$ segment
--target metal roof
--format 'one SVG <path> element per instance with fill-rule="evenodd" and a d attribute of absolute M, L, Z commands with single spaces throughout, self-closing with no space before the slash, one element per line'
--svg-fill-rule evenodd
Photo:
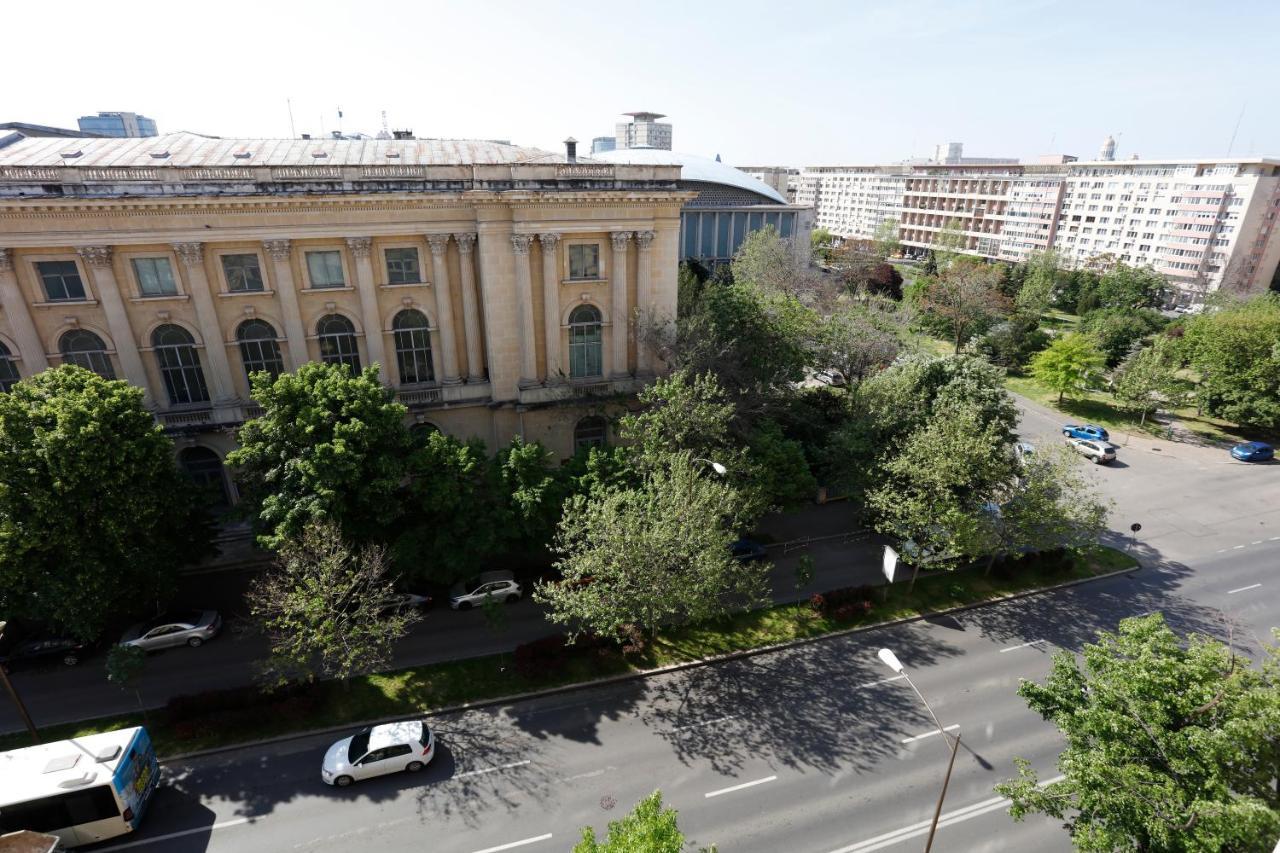
<path fill-rule="evenodd" d="M 654 148 L 628 148 L 597 152 L 591 155 L 590 162 L 596 161 L 619 164 L 644 165 L 678 165 L 682 167 L 680 180 L 727 185 L 761 195 L 779 204 L 788 204 L 787 200 L 773 188 L 736 168 L 709 158 Z"/>
<path fill-rule="evenodd" d="M 523 163 L 564 163 L 565 156 L 539 149 L 477 140 L 408 139 L 229 139 L 179 132 L 153 137 L 129 138 L 25 138 L 0 149 L 0 166 L 67 167 L 237 167 L 411 165 L 497 165 Z"/>

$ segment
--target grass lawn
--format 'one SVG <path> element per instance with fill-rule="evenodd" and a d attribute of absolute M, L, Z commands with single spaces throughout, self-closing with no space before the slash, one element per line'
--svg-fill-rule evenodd
<path fill-rule="evenodd" d="M 346 686 L 329 682 L 302 696 L 286 697 L 171 723 L 163 710 L 41 728 L 45 742 L 140 724 L 147 726 L 162 756 L 383 718 L 427 713 L 440 708 L 691 661 L 717 654 L 746 650 L 984 601 L 1077 578 L 1084 578 L 1137 565 L 1131 556 L 1108 548 L 1074 555 L 1069 569 L 1051 573 L 1028 566 L 1012 578 L 984 577 L 978 569 L 921 575 L 910 594 L 905 584 L 893 585 L 886 602 L 879 587 L 871 610 L 844 620 L 817 614 L 804 603 L 779 605 L 739 614 L 711 623 L 664 631 L 641 652 L 625 656 L 615 648 L 583 649 L 536 675 L 519 674 L 510 653 L 423 666 L 351 679 Z M 24 733 L 0 735 L 0 751 L 29 744 Z"/>

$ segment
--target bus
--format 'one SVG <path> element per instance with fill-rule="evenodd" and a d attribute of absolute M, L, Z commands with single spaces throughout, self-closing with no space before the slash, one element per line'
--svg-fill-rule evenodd
<path fill-rule="evenodd" d="M 66 847 L 88 844 L 132 832 L 138 827 L 159 779 L 159 764 L 148 732 L 141 726 L 0 752 L 0 834 L 26 829 L 57 836 Z"/>

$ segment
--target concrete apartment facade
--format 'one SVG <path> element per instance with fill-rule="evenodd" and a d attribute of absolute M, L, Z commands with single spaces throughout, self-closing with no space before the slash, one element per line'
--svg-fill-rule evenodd
<path fill-rule="evenodd" d="M 235 444 L 236 426 L 260 411 L 251 398 L 248 373 L 291 370 L 308 361 L 381 366 L 383 379 L 409 409 L 412 421 L 498 446 L 516 435 L 541 442 L 562 457 L 603 437 L 602 400 L 633 392 L 662 366 L 636 344 L 632 321 L 639 311 L 674 317 L 681 206 L 692 194 L 678 190 L 679 166 L 582 163 L 569 156 L 496 143 L 428 140 L 232 140 L 173 134 L 150 139 L 21 139 L 0 151 L 0 385 L 60 363 L 75 363 L 141 387 L 157 418 L 180 445 L 222 458 Z"/>
<path fill-rule="evenodd" d="M 1059 162 L 1035 164 L 906 164 L 899 166 L 821 166 L 804 169 L 798 179 L 797 203 L 814 205 L 817 225 L 841 237 L 870 238 L 884 218 L 898 219 L 900 240 L 910 252 L 931 249 L 941 229 L 952 226 L 963 233 L 962 251 L 990 259 L 1021 261 L 1033 251 L 1055 248 L 1069 265 L 1082 266 L 1114 259 L 1133 265 L 1153 267 L 1170 281 L 1173 302 L 1194 303 L 1221 287 L 1240 293 L 1256 292 L 1280 285 L 1280 238 L 1275 227 L 1280 211 L 1280 160 L 1262 158 L 1075 162 L 1059 157 Z"/>

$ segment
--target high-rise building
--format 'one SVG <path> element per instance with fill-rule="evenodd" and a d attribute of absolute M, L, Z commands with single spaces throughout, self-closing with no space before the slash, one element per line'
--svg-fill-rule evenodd
<path fill-rule="evenodd" d="M 592 139 L 591 152 L 593 154 L 615 150 L 617 148 L 615 137 L 611 136 L 599 136 Z"/>
<path fill-rule="evenodd" d="M 642 111 L 623 114 L 632 117 L 632 122 L 617 123 L 615 132 L 616 149 L 643 148 L 672 149 L 672 125 L 668 123 L 661 123 L 657 121 L 665 115 Z"/>
<path fill-rule="evenodd" d="M 78 127 L 83 131 L 109 137 L 153 137 L 158 135 L 157 125 L 154 120 L 132 112 L 100 112 L 95 116 L 83 116 L 78 119 Z"/>

